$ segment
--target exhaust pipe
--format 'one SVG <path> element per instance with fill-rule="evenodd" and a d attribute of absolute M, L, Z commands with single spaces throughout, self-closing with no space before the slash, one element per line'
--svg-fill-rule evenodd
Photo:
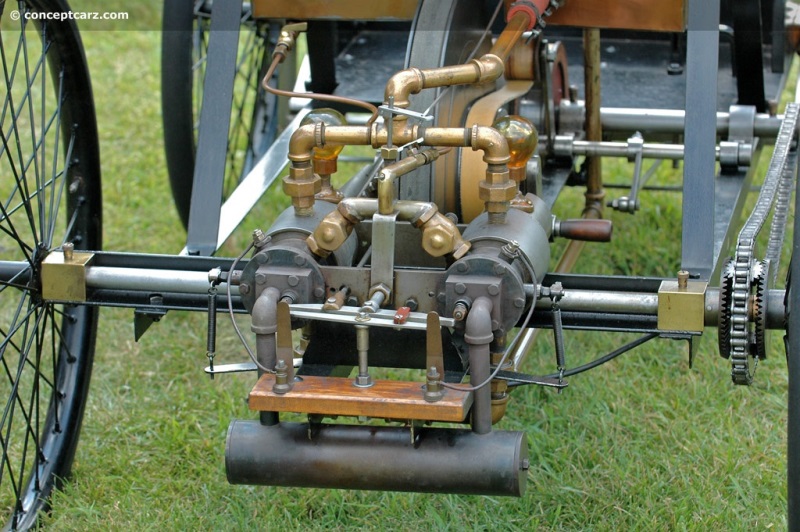
<path fill-rule="evenodd" d="M 301 423 L 282 423 L 267 427 L 256 421 L 235 420 L 229 426 L 225 451 L 227 479 L 232 484 L 264 485 L 273 486 L 488 495 L 521 497 L 524 493 L 529 465 L 527 439 L 524 432 L 494 431 L 487 434 L 477 434 L 469 430 L 430 428 L 419 429 L 416 441 L 412 445 L 410 431 L 406 428 L 351 425 L 315 425 L 309 439 L 309 425 Z"/>

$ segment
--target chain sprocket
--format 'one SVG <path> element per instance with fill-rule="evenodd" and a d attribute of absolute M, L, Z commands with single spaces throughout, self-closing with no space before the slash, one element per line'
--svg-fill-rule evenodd
<path fill-rule="evenodd" d="M 735 384 L 751 385 L 758 360 L 766 357 L 767 351 L 766 316 L 766 297 L 773 276 L 769 274 L 770 266 L 775 267 L 782 247 L 783 233 L 787 218 L 791 188 L 784 182 L 794 179 L 797 156 L 793 146 L 800 108 L 796 102 L 787 106 L 767 173 L 755 206 L 739 234 L 734 258 L 727 262 L 721 275 L 720 286 L 719 346 L 721 355 L 732 360 L 732 379 Z M 775 211 L 766 261 L 755 259 L 755 247 L 756 239 L 774 205 Z"/>

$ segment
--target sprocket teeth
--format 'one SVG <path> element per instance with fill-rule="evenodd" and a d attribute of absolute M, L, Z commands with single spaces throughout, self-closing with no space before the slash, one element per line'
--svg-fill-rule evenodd
<path fill-rule="evenodd" d="M 719 301 L 719 312 L 718 335 L 719 353 L 724 359 L 729 359 L 731 352 L 730 320 L 731 312 L 730 306 L 732 298 L 733 285 L 735 274 L 734 264 L 732 260 L 728 260 L 721 275 Z"/>

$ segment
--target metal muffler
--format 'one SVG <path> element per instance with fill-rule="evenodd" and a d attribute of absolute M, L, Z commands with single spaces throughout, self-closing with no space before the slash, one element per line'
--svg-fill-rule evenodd
<path fill-rule="evenodd" d="M 344 425 L 315 425 L 310 439 L 308 425 L 301 423 L 282 423 L 267 427 L 256 421 L 234 420 L 229 427 L 225 451 L 227 478 L 231 484 L 414 492 L 517 496 L 524 494 L 529 463 L 527 440 L 524 432 L 494 431 L 483 435 L 460 429 L 419 428 L 414 445 L 408 428 Z"/>

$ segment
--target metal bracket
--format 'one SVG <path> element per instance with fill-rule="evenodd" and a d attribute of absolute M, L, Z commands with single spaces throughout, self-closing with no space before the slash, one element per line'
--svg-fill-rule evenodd
<path fill-rule="evenodd" d="M 135 340 L 137 343 L 140 339 L 153 323 L 160 321 L 166 314 L 168 310 L 158 307 L 163 304 L 163 297 L 159 295 L 153 295 L 149 297 L 152 306 L 145 309 L 134 309 L 134 330 Z"/>
<path fill-rule="evenodd" d="M 87 269 L 94 257 L 94 253 L 78 252 L 68 250 L 63 252 L 59 251 L 53 251 L 42 261 L 41 279 L 42 298 L 49 301 L 85 302 L 87 298 L 86 289 L 86 275 Z"/>

